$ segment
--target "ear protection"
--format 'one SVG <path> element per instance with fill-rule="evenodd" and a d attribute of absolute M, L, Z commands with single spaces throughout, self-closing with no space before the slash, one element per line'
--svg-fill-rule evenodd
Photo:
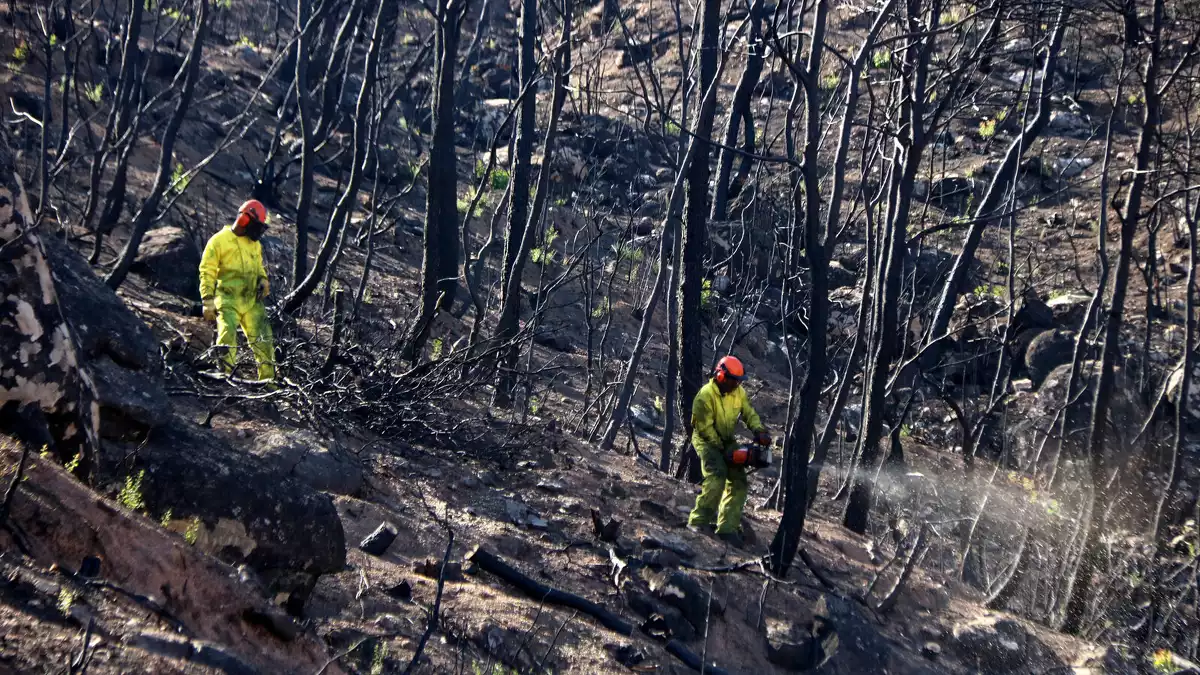
<path fill-rule="evenodd" d="M 730 373 L 728 367 L 723 363 L 719 363 L 714 370 L 714 378 L 718 384 L 736 383 L 740 382 L 742 378 L 734 375 Z"/>

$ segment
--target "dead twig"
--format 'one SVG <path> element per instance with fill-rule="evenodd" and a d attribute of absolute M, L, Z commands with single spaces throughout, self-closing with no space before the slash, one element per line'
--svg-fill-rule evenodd
<path fill-rule="evenodd" d="M 454 543 L 454 531 L 448 528 L 448 542 L 439 571 L 435 599 L 425 630 L 404 673 L 410 675 L 416 667 L 428 640 L 436 628 L 438 623 L 447 567 Z"/>

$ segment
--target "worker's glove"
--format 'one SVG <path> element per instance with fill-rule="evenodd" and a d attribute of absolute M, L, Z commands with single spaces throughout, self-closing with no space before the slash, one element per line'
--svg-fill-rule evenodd
<path fill-rule="evenodd" d="M 205 320 L 212 321 L 216 319 L 217 315 L 217 310 L 214 297 L 210 297 L 202 299 L 203 307 L 203 316 Z"/>
<path fill-rule="evenodd" d="M 270 295 L 270 286 L 269 279 L 264 277 L 260 279 L 258 284 L 256 298 L 260 301 Z"/>
<path fill-rule="evenodd" d="M 766 430 L 762 430 L 755 433 L 755 443 L 762 446 L 771 446 L 772 442 L 772 438 Z"/>

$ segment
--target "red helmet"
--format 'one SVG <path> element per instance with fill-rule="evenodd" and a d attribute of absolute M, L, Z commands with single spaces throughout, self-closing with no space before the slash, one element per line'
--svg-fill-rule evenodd
<path fill-rule="evenodd" d="M 737 358 L 731 355 L 727 355 L 719 360 L 714 371 L 714 377 L 717 383 L 721 384 L 732 383 L 739 383 L 745 376 L 745 370 L 741 361 Z"/>
<path fill-rule="evenodd" d="M 242 204 L 238 212 L 238 217 L 236 225 L 244 227 L 249 224 L 252 220 L 262 224 L 266 225 L 268 221 L 268 215 L 266 207 L 258 200 L 252 199 Z"/>

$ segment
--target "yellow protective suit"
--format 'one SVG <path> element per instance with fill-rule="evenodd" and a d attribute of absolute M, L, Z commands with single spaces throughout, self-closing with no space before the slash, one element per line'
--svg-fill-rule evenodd
<path fill-rule="evenodd" d="M 235 233 L 230 225 L 212 236 L 205 247 L 199 269 L 201 299 L 214 298 L 217 311 L 218 334 L 217 345 L 224 348 L 222 363 L 227 372 L 232 372 L 236 361 L 237 340 L 236 333 L 240 324 L 257 362 L 259 379 L 270 380 L 275 378 L 275 365 L 273 332 L 260 297 L 260 288 L 267 288 L 267 275 L 263 261 L 261 243 Z"/>
<path fill-rule="evenodd" d="M 735 433 L 739 416 L 751 431 L 757 432 L 766 430 L 759 417 L 751 405 L 743 388 L 739 387 L 726 394 L 721 393 L 715 381 L 711 380 L 696 394 L 692 409 L 692 443 L 700 459 L 703 478 L 702 487 L 688 521 L 689 525 L 698 526 L 714 525 L 718 534 L 734 533 L 739 530 L 748 487 L 745 466 L 731 466 L 726 463 L 724 451 L 737 445 Z"/>

